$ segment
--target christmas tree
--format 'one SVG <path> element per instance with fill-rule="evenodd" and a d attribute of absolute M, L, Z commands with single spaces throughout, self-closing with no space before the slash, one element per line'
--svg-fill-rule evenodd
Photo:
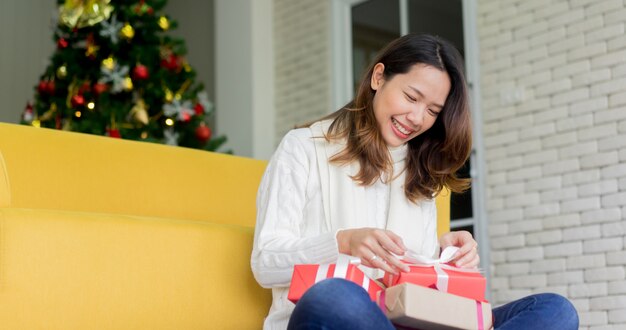
<path fill-rule="evenodd" d="M 135 140 L 149 141 L 209 150 L 215 150 L 226 141 L 224 136 L 213 137 L 207 123 L 213 112 L 213 106 L 201 84 L 194 81 L 196 73 L 184 58 L 186 51 L 184 41 L 168 35 L 167 31 L 176 27 L 176 23 L 160 12 L 168 0 L 58 0 L 59 14 L 54 33 L 54 40 L 57 47 L 36 88 L 34 103 L 28 104 L 22 116 L 22 123 L 34 126 L 61 129 Z"/>

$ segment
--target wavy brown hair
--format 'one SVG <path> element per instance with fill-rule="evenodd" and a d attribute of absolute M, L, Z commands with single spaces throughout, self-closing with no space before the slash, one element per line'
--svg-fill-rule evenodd
<path fill-rule="evenodd" d="M 377 63 L 384 64 L 384 80 L 391 80 L 395 75 L 409 72 L 414 65 L 419 64 L 431 66 L 447 73 L 451 81 L 451 88 L 442 110 L 431 128 L 408 142 L 408 151 L 406 161 L 406 170 L 405 195 L 413 202 L 437 195 L 445 186 L 454 192 L 462 192 L 469 187 L 470 180 L 457 177 L 456 173 L 463 165 L 468 158 L 471 150 L 471 126 L 467 90 L 461 57 L 455 47 L 443 39 L 435 36 L 419 34 L 409 34 L 394 40 L 381 51 L 370 66 L 360 82 L 355 99 L 339 110 L 321 119 L 334 119 L 325 137 L 328 141 L 343 140 L 347 141 L 346 147 L 330 159 L 331 163 L 342 165 L 358 161 L 361 169 L 352 179 L 362 185 L 371 185 L 385 173 L 387 178 L 393 177 L 393 165 L 387 146 L 380 133 L 373 109 L 373 99 L 376 91 L 372 89 L 370 84 L 374 68 Z"/>

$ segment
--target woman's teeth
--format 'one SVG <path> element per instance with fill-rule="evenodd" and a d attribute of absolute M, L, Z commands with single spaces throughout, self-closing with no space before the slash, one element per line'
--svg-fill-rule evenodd
<path fill-rule="evenodd" d="M 409 135 L 413 132 L 408 130 L 403 126 L 394 118 L 392 118 L 392 122 L 393 124 L 402 134 Z"/>

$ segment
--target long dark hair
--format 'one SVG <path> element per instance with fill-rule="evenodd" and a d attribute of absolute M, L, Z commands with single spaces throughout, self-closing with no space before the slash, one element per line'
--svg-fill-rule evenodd
<path fill-rule="evenodd" d="M 455 192 L 460 192 L 469 188 L 469 180 L 456 177 L 456 173 L 469 157 L 472 143 L 471 125 L 467 90 L 461 57 L 456 48 L 440 37 L 422 34 L 409 34 L 394 40 L 383 49 L 372 63 L 363 77 L 357 91 L 355 99 L 337 111 L 323 119 L 334 119 L 325 138 L 329 140 L 345 139 L 347 143 L 344 149 L 329 160 L 333 163 L 344 164 L 359 160 L 360 170 L 352 179 L 363 185 L 371 185 L 386 172 L 389 179 L 393 173 L 393 166 L 388 149 L 380 133 L 372 106 L 375 93 L 370 84 L 374 68 L 377 63 L 384 64 L 384 80 L 390 80 L 394 75 L 408 73 L 415 64 L 422 64 L 431 66 L 447 73 L 451 81 L 451 88 L 442 110 L 431 128 L 409 141 L 406 162 L 406 171 L 405 193 L 408 199 L 414 202 L 424 198 L 431 198 L 446 187 Z"/>

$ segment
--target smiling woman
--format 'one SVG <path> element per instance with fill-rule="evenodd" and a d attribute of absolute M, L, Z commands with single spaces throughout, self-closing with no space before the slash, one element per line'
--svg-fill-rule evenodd
<path fill-rule="evenodd" d="M 459 54 L 448 42 L 429 35 L 408 35 L 394 41 L 378 55 L 361 82 L 356 98 L 334 113 L 307 126 L 290 131 L 283 140 L 269 163 L 258 193 L 256 234 L 252 258 L 252 270 L 261 285 L 274 290 L 274 307 L 266 321 L 267 328 L 284 328 L 288 322 L 292 306 L 287 300 L 286 285 L 290 281 L 293 264 L 330 263 L 341 253 L 361 258 L 371 278 L 381 277 L 381 271 L 397 272 L 406 268 L 394 255 L 402 255 L 409 249 L 423 255 L 436 256 L 439 252 L 436 229 L 436 211 L 433 197 L 444 187 L 457 191 L 465 189 L 469 181 L 456 178 L 455 172 L 467 159 L 472 144 L 466 88 Z M 454 245 L 462 248 L 455 261 L 459 266 L 473 268 L 480 262 L 475 249 L 476 243 L 468 232 L 443 234 L 441 246 Z"/>

